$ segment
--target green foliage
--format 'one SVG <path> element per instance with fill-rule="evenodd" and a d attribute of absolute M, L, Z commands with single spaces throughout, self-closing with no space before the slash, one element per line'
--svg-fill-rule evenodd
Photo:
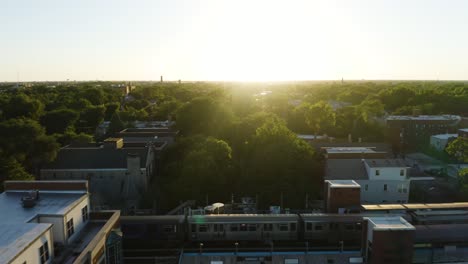
<path fill-rule="evenodd" d="M 89 88 L 81 91 L 80 98 L 82 98 L 89 101 L 91 104 L 96 105 L 100 105 L 104 103 L 105 101 L 105 94 L 103 90 L 102 89 L 94 88 Z"/>
<path fill-rule="evenodd" d="M 187 103 L 182 106 L 177 113 L 176 117 L 177 121 L 177 126 L 183 135 L 191 135 L 200 134 L 217 136 L 221 134 L 223 130 L 229 126 L 233 119 L 232 112 L 223 106 L 221 102 L 209 97 L 198 97 Z"/>
<path fill-rule="evenodd" d="M 451 142 L 449 144 L 446 148 L 446 152 L 454 158 L 460 161 L 467 163 L 468 161 L 468 139 L 464 137 L 459 137 L 457 138 Z"/>
<path fill-rule="evenodd" d="M 111 120 L 111 119 L 115 112 L 119 109 L 120 105 L 120 103 L 115 102 L 113 103 L 109 103 L 105 105 L 106 110 L 105 111 L 105 115 L 104 119 L 107 120 Z"/>
<path fill-rule="evenodd" d="M 34 180 L 34 177 L 26 171 L 22 165 L 15 159 L 11 157 L 6 157 L 0 152 L 0 165 L 0 191 L 3 191 L 3 181 L 8 180 Z"/>
<path fill-rule="evenodd" d="M 79 120 L 77 125 L 81 128 L 82 128 L 86 129 L 83 131 L 87 131 L 92 133 L 97 126 L 104 120 L 105 113 L 105 109 L 106 110 L 104 106 L 91 106 L 86 108 L 80 113 L 80 115 Z"/>
<path fill-rule="evenodd" d="M 21 117 L 34 119 L 37 120 L 42 113 L 44 109 L 44 105 L 38 100 L 32 99 L 28 96 L 24 94 L 19 94 L 11 97 L 7 103 L 2 107 L 3 113 L 4 118 L 8 119 L 11 118 L 21 118 Z"/>
<path fill-rule="evenodd" d="M 57 110 L 53 110 L 48 112 L 41 118 L 41 122 L 45 127 L 48 134 L 59 133 L 64 133 L 69 127 L 74 125 L 80 115 L 76 111 L 68 109 L 59 109 Z"/>

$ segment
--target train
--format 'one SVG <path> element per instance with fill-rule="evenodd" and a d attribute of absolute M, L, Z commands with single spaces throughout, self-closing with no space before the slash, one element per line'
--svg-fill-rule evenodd
<path fill-rule="evenodd" d="M 122 216 L 120 222 L 124 241 L 134 244 L 141 240 L 146 244 L 157 244 L 161 246 L 178 246 L 188 243 L 196 244 L 210 242 L 215 243 L 256 242 L 260 243 L 295 242 L 315 242 L 322 245 L 336 245 L 340 243 L 353 244 L 359 244 L 362 237 L 362 228 L 364 220 L 363 215 L 352 215 L 324 214 L 317 213 L 313 214 L 234 214 L 204 215 L 142 216 Z"/>

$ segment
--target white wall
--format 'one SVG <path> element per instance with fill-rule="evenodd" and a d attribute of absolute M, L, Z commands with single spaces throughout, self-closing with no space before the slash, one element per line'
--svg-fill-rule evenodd
<path fill-rule="evenodd" d="M 86 206 L 88 206 L 88 212 L 90 212 L 90 208 L 89 199 L 87 198 L 85 199 L 84 199 L 68 213 L 66 214 L 64 219 L 65 227 L 65 237 L 67 237 L 68 241 L 67 240 L 68 243 L 72 242 L 76 238 L 78 233 L 82 230 L 86 223 L 83 222 L 82 215 L 82 211 L 80 210 Z M 66 223 L 72 218 L 73 218 L 74 226 L 74 234 L 70 237 L 69 238 L 67 232 L 66 227 Z"/>
<path fill-rule="evenodd" d="M 407 171 L 407 167 L 369 167 L 365 162 L 366 169 L 370 180 L 406 180 Z M 375 175 L 377 170 L 379 170 L 379 175 Z M 402 169 L 403 171 L 403 175 L 400 175 L 401 171 Z"/>
<path fill-rule="evenodd" d="M 409 198 L 410 186 L 410 181 L 408 180 L 401 181 L 381 180 L 378 181 L 374 180 L 356 180 L 361 186 L 361 203 L 365 204 L 374 203 L 407 203 Z M 384 191 L 384 187 L 385 183 L 387 186 L 387 191 Z M 365 189 L 367 184 L 367 190 Z"/>
<path fill-rule="evenodd" d="M 65 231 L 64 220 L 62 216 L 40 216 L 39 219 L 39 223 L 49 223 L 53 224 L 52 228 L 51 228 L 54 240 L 54 242 L 62 243 L 64 244 L 66 243 L 65 239 Z"/>
<path fill-rule="evenodd" d="M 49 228 L 49 230 L 36 240 L 11 263 L 14 264 L 22 264 L 25 262 L 29 264 L 33 264 L 40 263 L 40 254 L 39 249 L 46 241 L 48 242 L 49 252 L 49 261 L 46 263 L 52 263 L 53 258 L 54 254 L 53 247 L 53 241 L 51 233 Z"/>

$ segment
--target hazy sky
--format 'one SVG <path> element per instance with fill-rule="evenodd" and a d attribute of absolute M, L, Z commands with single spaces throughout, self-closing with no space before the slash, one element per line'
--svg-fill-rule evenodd
<path fill-rule="evenodd" d="M 437 1 L 421 0 L 314 1 L 236 0 L 75 0 L 0 0 L 0 81 L 16 81 L 18 74 L 21 81 L 64 80 L 158 80 L 161 74 L 168 80 L 288 80 L 348 79 L 468 79 L 468 1 L 444 0 Z"/>

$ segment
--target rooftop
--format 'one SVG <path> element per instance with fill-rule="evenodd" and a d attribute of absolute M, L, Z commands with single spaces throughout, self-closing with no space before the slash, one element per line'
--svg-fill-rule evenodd
<path fill-rule="evenodd" d="M 8 190 L 0 194 L 0 211 L 2 215 L 0 218 L 0 263 L 7 263 L 13 258 L 26 248 L 40 236 L 53 226 L 47 223 L 36 223 L 32 222 L 37 216 L 44 215 L 61 215 L 65 214 L 89 195 L 85 191 L 73 190 L 57 192 L 59 191 L 39 190 L 39 198 L 36 202 L 35 206 L 31 208 L 23 208 L 21 198 L 27 195 L 29 191 L 19 190 Z"/>
<path fill-rule="evenodd" d="M 361 205 L 361 207 L 368 211 L 385 210 L 420 210 L 443 209 L 461 209 L 468 208 L 468 202 L 456 202 L 454 203 L 446 203 L 424 204 L 416 204 L 418 203 L 410 204 L 391 204 L 369 205 L 364 205 L 366 204 Z"/>
<path fill-rule="evenodd" d="M 353 180 L 328 180 L 326 181 L 330 184 L 330 188 L 360 188 L 360 185 Z"/>
<path fill-rule="evenodd" d="M 458 130 L 462 132 L 468 133 L 468 128 L 463 128 L 461 129 Z"/>
<path fill-rule="evenodd" d="M 323 149 L 326 151 L 324 152 L 331 153 L 375 153 L 376 151 L 371 147 L 327 147 Z"/>
<path fill-rule="evenodd" d="M 57 155 L 57 159 L 52 163 L 46 166 L 45 169 L 108 169 L 127 168 L 127 155 L 135 154 L 140 157 L 140 167 L 145 168 L 148 154 L 148 147 L 136 147 L 132 148 L 128 147 L 119 148 L 89 147 L 65 147 L 61 149 Z"/>
<path fill-rule="evenodd" d="M 415 230 L 415 227 L 413 226 L 401 217 L 368 217 L 367 220 L 369 220 L 369 224 L 372 226 L 373 230 L 379 231 L 388 230 Z"/>
<path fill-rule="evenodd" d="M 403 159 L 365 159 L 364 162 L 370 167 L 408 167 Z"/>
<path fill-rule="evenodd" d="M 440 139 L 445 139 L 454 138 L 458 137 L 458 134 L 440 134 L 436 135 L 433 135 L 432 137 Z"/>
<path fill-rule="evenodd" d="M 353 180 L 368 179 L 367 171 L 366 170 L 361 159 L 328 159 L 326 162 L 326 171 L 325 180 Z"/>
<path fill-rule="evenodd" d="M 461 120 L 461 117 L 456 115 L 415 115 L 417 116 L 409 115 L 392 115 L 387 117 L 387 120 L 423 120 L 442 121 L 454 121 Z"/>

